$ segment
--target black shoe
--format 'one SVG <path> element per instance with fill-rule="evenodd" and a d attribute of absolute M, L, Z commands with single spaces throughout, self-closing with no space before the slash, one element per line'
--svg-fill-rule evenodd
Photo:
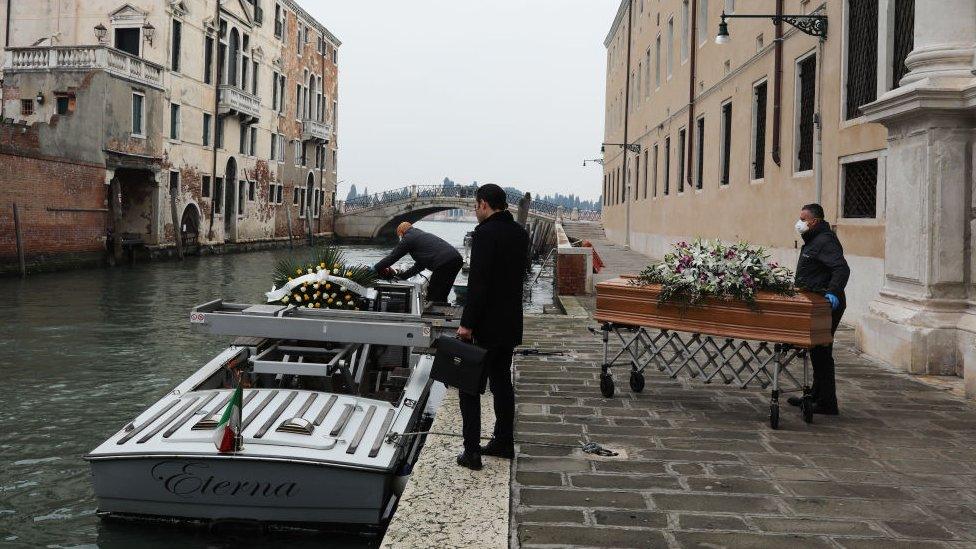
<path fill-rule="evenodd" d="M 481 470 L 483 466 L 480 454 L 479 453 L 465 450 L 457 456 L 457 464 L 475 471 Z"/>
<path fill-rule="evenodd" d="M 813 403 L 812 408 L 812 412 L 815 414 L 835 416 L 839 415 L 839 411 L 836 405 L 832 407 L 827 407 L 819 403 Z"/>
<path fill-rule="evenodd" d="M 503 443 L 493 438 L 485 445 L 480 448 L 481 455 L 488 456 L 498 457 L 506 459 L 514 459 L 514 445 L 511 443 Z"/>

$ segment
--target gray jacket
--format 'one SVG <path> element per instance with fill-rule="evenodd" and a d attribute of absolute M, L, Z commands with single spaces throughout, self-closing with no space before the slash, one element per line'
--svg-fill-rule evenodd
<path fill-rule="evenodd" d="M 399 275 L 402 279 L 409 278 L 426 269 L 433 270 L 453 261 L 464 261 L 457 249 L 447 242 L 439 237 L 416 228 L 412 228 L 404 233 L 403 237 L 391 253 L 381 260 L 374 266 L 374 270 L 381 271 L 389 267 L 408 253 L 415 262 L 414 266 Z"/>

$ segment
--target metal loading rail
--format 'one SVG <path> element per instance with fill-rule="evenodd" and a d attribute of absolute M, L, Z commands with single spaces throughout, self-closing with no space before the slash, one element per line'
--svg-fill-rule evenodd
<path fill-rule="evenodd" d="M 718 379 L 726 385 L 734 384 L 744 389 L 753 384 L 771 388 L 769 421 L 772 428 L 777 429 L 779 425 L 779 401 L 782 394 L 800 392 L 803 396 L 800 409 L 804 421 L 811 424 L 813 416 L 808 373 L 809 359 L 807 350 L 788 344 L 741 340 L 695 333 L 691 334 L 668 330 L 609 323 L 604 323 L 600 330 L 590 328 L 591 332 L 602 336 L 604 355 L 599 386 L 604 397 L 612 398 L 615 387 L 611 369 L 615 364 L 630 362 L 631 367 L 629 383 L 632 392 L 641 393 L 645 386 L 644 370 L 650 366 L 675 378 L 685 370 L 691 379 L 700 379 L 707 385 Z M 610 348 L 611 334 L 621 341 L 622 347 L 612 358 Z M 802 383 L 789 369 L 795 362 L 802 362 Z"/>

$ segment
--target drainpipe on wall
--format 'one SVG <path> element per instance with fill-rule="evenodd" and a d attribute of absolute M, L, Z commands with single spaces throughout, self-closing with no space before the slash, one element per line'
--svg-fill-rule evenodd
<path fill-rule="evenodd" d="M 775 22 L 774 54 L 773 127 L 771 158 L 777 166 L 781 166 L 781 114 L 783 59 L 783 33 L 782 20 L 777 18 Z M 776 0 L 776 13 L 778 17 L 783 15 L 784 7 L 784 0 Z"/>
<path fill-rule="evenodd" d="M 6 0 L 5 25 L 5 48 L 9 48 L 10 44 L 10 28 L 11 16 L 12 0 Z"/>
<path fill-rule="evenodd" d="M 630 206 L 631 196 L 628 179 L 628 126 L 630 107 L 630 88 L 632 32 L 632 16 L 633 0 L 628 0 L 628 18 L 627 23 L 628 27 L 627 40 L 627 53 L 625 71 L 624 135 L 622 151 L 623 157 L 623 184 L 625 200 L 625 236 L 624 249 L 630 250 Z"/>
<path fill-rule="evenodd" d="M 691 8 L 690 49 L 690 59 L 689 68 L 690 72 L 689 81 L 688 116 L 687 133 L 688 137 L 685 144 L 686 150 L 686 182 L 689 189 L 694 189 L 694 174 L 693 170 L 694 162 L 693 154 L 690 154 L 693 150 L 695 123 L 694 125 L 695 111 L 695 98 L 697 35 L 697 26 L 698 4 L 697 0 L 692 0 Z"/>
<path fill-rule="evenodd" d="M 215 206 L 217 200 L 222 200 L 223 196 L 216 196 L 216 189 L 218 151 L 217 142 L 218 124 L 222 123 L 219 117 L 219 90 L 223 66 L 223 58 L 220 54 L 220 4 L 219 0 L 216 4 L 214 23 L 214 50 L 212 54 L 216 59 L 215 67 L 217 72 L 213 77 L 214 86 L 213 123 L 211 144 L 212 148 L 211 201 L 211 212 L 207 240 L 212 242 L 214 238 L 214 218 L 216 217 Z M 226 195 L 226 191 L 223 187 L 220 193 Z M 224 181 L 225 186 L 229 183 Z"/>

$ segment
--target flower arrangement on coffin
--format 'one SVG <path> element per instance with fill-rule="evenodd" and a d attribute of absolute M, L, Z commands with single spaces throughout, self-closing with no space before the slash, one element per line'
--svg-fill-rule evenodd
<path fill-rule="evenodd" d="M 378 280 L 378 276 L 370 267 L 362 265 L 351 266 L 347 264 L 342 250 L 334 245 L 329 245 L 305 261 L 285 259 L 278 262 L 273 273 L 273 286 L 271 291 L 266 294 L 268 303 L 274 303 L 299 307 L 353 310 L 362 310 L 367 308 L 369 299 L 375 298 L 375 290 L 370 288 Z"/>
<path fill-rule="evenodd" d="M 662 287 L 658 298 L 661 303 L 673 302 L 686 306 L 700 305 L 708 298 L 743 301 L 755 308 L 757 291 L 767 291 L 790 296 L 797 294 L 792 271 L 769 261 L 769 255 L 764 248 L 751 246 L 747 243 L 725 244 L 718 240 L 712 241 L 699 239 L 691 243 L 681 242 L 675 244 L 671 252 L 665 255 L 663 262 L 646 267 L 632 283 L 639 285 L 658 284 Z"/>

